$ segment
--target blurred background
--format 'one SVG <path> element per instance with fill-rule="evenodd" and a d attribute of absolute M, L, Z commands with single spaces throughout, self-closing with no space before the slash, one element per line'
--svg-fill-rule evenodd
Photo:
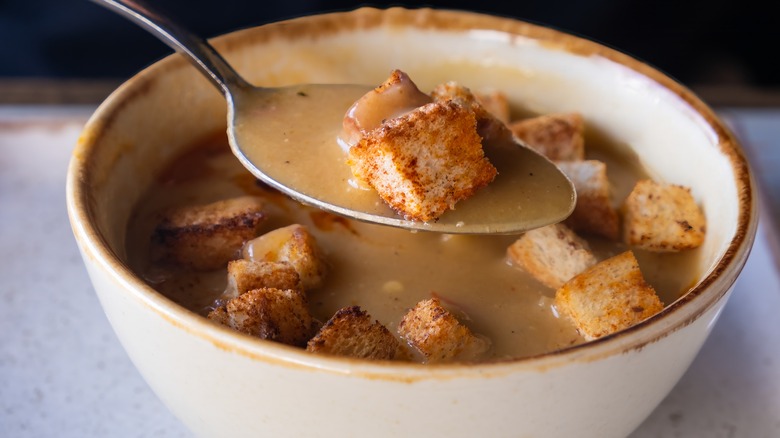
<path fill-rule="evenodd" d="M 654 65 L 700 93 L 713 104 L 737 104 L 748 98 L 755 105 L 765 101 L 776 102 L 777 91 L 780 87 L 780 62 L 776 60 L 780 38 L 776 14 L 771 11 L 770 1 L 758 8 L 757 1 L 721 0 L 668 2 L 603 0 L 486 1 L 368 2 L 338 0 L 147 0 L 157 9 L 180 21 L 201 35 L 209 37 L 237 29 L 318 12 L 347 10 L 366 5 L 381 7 L 401 5 L 412 7 L 426 6 L 477 11 L 527 20 L 581 35 L 619 49 Z M 99 101 L 109 90 L 153 61 L 170 53 L 168 47 L 125 19 L 86 0 L 0 0 L 0 102 L 59 98 L 46 93 L 71 93 L 61 98 L 86 102 Z"/>

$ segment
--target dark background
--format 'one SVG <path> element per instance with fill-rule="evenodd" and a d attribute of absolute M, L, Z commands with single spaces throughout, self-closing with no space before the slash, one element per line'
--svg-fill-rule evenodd
<path fill-rule="evenodd" d="M 523 19 L 579 34 L 619 49 L 649 62 L 687 84 L 746 84 L 752 87 L 777 87 L 780 83 L 780 34 L 777 23 L 780 18 L 768 2 L 723 0 L 663 2 L 646 1 L 634 2 L 611 0 L 574 1 L 523 1 L 501 2 L 480 1 L 376 2 L 297 0 L 271 1 L 247 0 L 148 0 L 152 5 L 204 36 L 209 37 L 240 28 L 317 12 L 353 9 L 362 5 L 385 7 L 392 5 L 421 6 L 471 10 Z M 122 17 L 86 0 L 0 0 L 0 77 L 81 78 L 126 78 L 171 51 L 165 45 Z"/>

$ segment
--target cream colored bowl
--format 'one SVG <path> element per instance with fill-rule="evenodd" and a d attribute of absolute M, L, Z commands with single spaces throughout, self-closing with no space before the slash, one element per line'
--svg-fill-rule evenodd
<path fill-rule="evenodd" d="M 243 336 L 216 325 L 160 295 L 126 267 L 125 229 L 135 204 L 170 158 L 226 123 L 226 105 L 220 94 L 181 57 L 171 56 L 138 74 L 108 98 L 87 124 L 72 158 L 67 190 L 70 218 L 86 265 L 105 312 L 127 352 L 149 384 L 169 408 L 199 436 L 507 436 L 606 437 L 627 435 L 654 409 L 686 370 L 713 326 L 748 255 L 756 229 L 756 204 L 754 187 L 745 158 L 733 136 L 706 105 L 680 85 L 645 64 L 598 44 L 528 23 L 476 14 L 429 10 L 363 9 L 347 13 L 308 17 L 233 33 L 213 42 L 249 81 L 261 85 L 279 85 L 300 82 L 380 83 L 394 67 L 408 71 L 424 90 L 446 80 L 456 80 L 475 88 L 490 86 L 507 91 L 512 102 L 534 112 L 580 111 L 591 128 L 631 148 L 656 178 L 690 186 L 709 219 L 707 237 L 697 269 L 704 274 L 690 292 L 654 317 L 630 329 L 587 344 L 536 357 L 477 365 L 430 366 L 378 363 L 312 355 L 298 349 Z"/>

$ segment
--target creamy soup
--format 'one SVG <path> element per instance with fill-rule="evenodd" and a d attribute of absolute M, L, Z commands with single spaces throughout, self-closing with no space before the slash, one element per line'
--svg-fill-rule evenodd
<path fill-rule="evenodd" d="M 316 199 L 349 210 L 356 210 L 372 216 L 392 219 L 392 223 L 425 230 L 434 230 L 443 225 L 456 225 L 458 233 L 522 231 L 562 220 L 567 216 L 573 206 L 570 186 L 565 177 L 549 162 L 529 149 L 512 144 L 495 144 L 485 150 L 485 154 L 498 170 L 496 179 L 471 198 L 459 202 L 456 209 L 448 211 L 437 221 L 429 224 L 406 221 L 383 202 L 376 193 L 357 182 L 345 162 L 345 152 L 335 141 L 341 133 L 345 110 L 366 92 L 366 86 L 333 85 L 327 86 L 301 85 L 284 88 L 275 93 L 245 91 L 236 101 L 235 138 L 241 153 L 273 183 L 292 188 L 310 202 Z"/>
<path fill-rule="evenodd" d="M 330 270 L 322 288 L 307 291 L 311 314 L 325 322 L 340 308 L 352 305 L 360 306 L 394 333 L 403 314 L 420 300 L 435 296 L 476 333 L 491 340 L 491 349 L 486 359 L 514 358 L 541 354 L 583 342 L 570 322 L 557 316 L 552 304 L 555 291 L 542 285 L 520 269 L 507 263 L 506 249 L 518 236 L 471 236 L 416 232 L 352 221 L 300 205 L 260 183 L 240 165 L 230 151 L 226 138 L 221 134 L 205 140 L 189 150 L 165 171 L 139 204 L 129 226 L 127 240 L 131 266 L 151 285 L 169 298 L 196 313 L 206 315 L 226 287 L 226 270 L 194 272 L 155 265 L 149 260 L 149 242 L 160 212 L 170 207 L 200 204 L 247 194 L 267 199 L 268 220 L 264 224 L 263 233 L 295 222 L 307 226 L 326 255 Z M 648 283 L 655 287 L 662 301 L 668 305 L 689 288 L 698 275 L 693 269 L 699 250 L 672 254 L 654 254 L 634 250 Z M 616 147 L 594 133 L 587 132 L 588 157 L 606 161 L 616 201 L 621 203 L 637 179 L 646 176 L 624 148 Z M 622 244 L 588 237 L 592 249 L 600 260 L 626 250 Z"/>

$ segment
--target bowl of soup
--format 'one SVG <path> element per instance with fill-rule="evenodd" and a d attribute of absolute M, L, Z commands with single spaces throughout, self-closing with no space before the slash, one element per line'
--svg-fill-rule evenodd
<path fill-rule="evenodd" d="M 649 180 L 683 186 L 707 219 L 703 240 L 693 249 L 674 252 L 646 251 L 620 239 L 584 236 L 594 257 L 602 261 L 632 250 L 645 280 L 663 305 L 650 316 L 605 335 L 587 336 L 556 308 L 556 290 L 508 260 L 507 249 L 522 236 L 472 236 L 416 232 L 351 221 L 301 205 L 257 182 L 231 154 L 226 137 L 226 104 L 220 93 L 180 56 L 166 57 L 127 81 L 97 109 L 78 140 L 69 171 L 66 197 L 73 230 L 100 303 L 125 350 L 155 393 L 196 434 L 206 436 L 626 436 L 646 418 L 682 376 L 713 327 L 749 254 L 757 225 L 755 191 L 749 167 L 737 140 L 711 109 L 682 85 L 633 57 L 582 38 L 517 20 L 459 11 L 364 8 L 349 12 L 310 16 L 230 33 L 212 42 L 250 83 L 268 86 L 314 83 L 381 84 L 396 68 L 406 72 L 425 93 L 450 80 L 482 92 L 500 91 L 513 121 L 551 114 L 576 113 L 582 117 L 586 159 L 606 162 L 614 211 L 619 212 L 638 181 Z M 438 362 L 410 355 L 397 360 L 371 360 L 327 354 L 237 331 L 210 315 L 225 302 L 227 267 L 171 267 L 153 254 L 161 219 L 173 209 L 247 196 L 262 200 L 264 220 L 256 231 L 259 236 L 295 224 L 304 226 L 316 240 L 329 271 L 321 284 L 306 290 L 305 307 L 320 327 L 341 309 L 358 306 L 396 337 L 405 314 L 421 301 L 434 299 L 487 346 L 471 359 Z"/>

